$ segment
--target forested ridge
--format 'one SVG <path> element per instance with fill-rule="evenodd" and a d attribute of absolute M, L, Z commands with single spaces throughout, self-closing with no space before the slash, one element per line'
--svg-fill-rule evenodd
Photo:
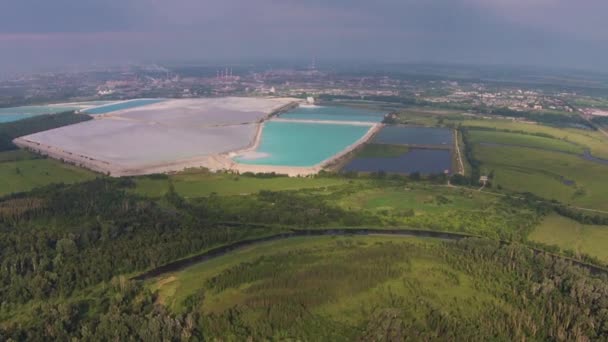
<path fill-rule="evenodd" d="M 567 341 L 604 340 L 608 335 L 608 287 L 605 279 L 593 278 L 583 270 L 557 259 L 534 254 L 524 246 L 499 244 L 489 240 L 469 239 L 458 242 L 444 243 L 431 248 L 404 243 L 383 244 L 360 250 L 354 245 L 337 245 L 334 249 L 360 262 L 344 264 L 342 259 L 327 259 L 319 265 L 313 250 L 305 250 L 249 261 L 227 270 L 203 284 L 206 289 L 186 299 L 183 312 L 173 313 L 159 301 L 158 296 L 140 284 L 118 276 L 86 296 L 77 296 L 68 301 L 37 304 L 32 309 L 36 318 L 28 322 L 4 324 L 0 330 L 0 339 L 29 340 L 170 340 L 258 340 L 290 338 L 309 340 L 458 340 L 483 341 L 489 338 L 501 340 L 544 340 Z M 420 257 L 441 260 L 455 271 L 433 269 L 448 284 L 459 285 L 462 274 L 475 280 L 474 285 L 482 296 L 490 295 L 501 300 L 483 300 L 484 305 L 475 309 L 476 314 L 472 317 L 466 301 L 453 303 L 448 312 L 435 306 L 432 293 L 424 290 L 416 280 L 404 278 L 404 284 L 415 297 L 410 296 L 390 287 L 381 287 L 374 300 L 376 304 L 362 311 L 364 320 L 356 324 L 345 324 L 335 317 L 323 317 L 313 314 L 316 307 L 342 294 L 331 289 L 346 277 L 356 284 L 342 290 L 355 294 L 386 281 L 396 280 L 412 270 L 406 266 L 390 266 L 394 262 L 404 265 Z M 233 288 L 252 281 L 258 284 L 249 291 L 261 295 L 260 300 L 244 305 L 237 305 L 220 314 L 204 313 L 205 294 Z M 311 292 L 309 288 L 312 275 L 325 280 L 321 288 Z M 288 297 L 278 295 L 271 289 L 286 286 L 296 292 Z M 302 264 L 301 270 L 292 266 Z"/>

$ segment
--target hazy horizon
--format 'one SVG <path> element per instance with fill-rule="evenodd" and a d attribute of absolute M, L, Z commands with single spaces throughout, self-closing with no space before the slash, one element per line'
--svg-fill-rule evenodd
<path fill-rule="evenodd" d="M 603 58 L 608 50 L 608 23 L 603 20 L 603 14 L 608 12 L 608 1 L 588 0 L 583 5 L 564 0 L 385 0 L 376 1 L 348 0 L 321 1 L 269 0 L 250 1 L 238 0 L 211 1 L 181 0 L 170 2 L 155 0 L 90 0 L 86 1 L 58 0 L 52 2 L 40 0 L 3 1 L 0 6 L 0 72 L 20 72 L 44 68 L 82 65 L 195 60 L 238 60 L 263 59 L 306 60 L 314 56 L 321 60 L 343 60 L 385 63 L 433 63 L 560 67 L 587 70 L 608 71 L 608 62 Z"/>

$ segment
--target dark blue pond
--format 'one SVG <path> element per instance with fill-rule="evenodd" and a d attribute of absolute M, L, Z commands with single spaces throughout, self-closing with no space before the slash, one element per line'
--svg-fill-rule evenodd
<path fill-rule="evenodd" d="M 454 139 L 452 129 L 444 128 L 418 127 L 400 126 L 385 126 L 374 139 L 374 143 L 395 144 L 422 145 L 438 145 L 443 146 L 448 145 L 452 146 Z"/>
<path fill-rule="evenodd" d="M 391 173 L 410 173 L 419 172 L 423 174 L 435 174 L 442 173 L 446 170 L 451 170 L 452 163 L 450 150 L 418 149 L 411 149 L 410 151 L 398 157 L 384 158 L 385 157 L 363 158 L 356 158 L 344 167 L 342 171 L 369 172 L 376 172 L 383 171 Z"/>

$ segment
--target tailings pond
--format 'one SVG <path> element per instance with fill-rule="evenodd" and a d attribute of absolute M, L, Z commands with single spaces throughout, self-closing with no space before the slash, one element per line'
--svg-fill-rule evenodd
<path fill-rule="evenodd" d="M 356 157 L 341 169 L 347 172 L 383 172 L 408 174 L 418 172 L 425 174 L 439 174 L 452 169 L 452 148 L 454 139 L 453 130 L 445 128 L 413 127 L 406 126 L 387 126 L 380 131 L 373 140 L 373 144 L 409 146 L 409 150 L 400 155 L 388 157 L 384 156 L 374 156 Z"/>
<path fill-rule="evenodd" d="M 92 115 L 97 115 L 104 114 L 143 106 L 158 103 L 164 101 L 164 99 L 137 99 L 105 105 L 84 110 L 86 113 Z"/>
<path fill-rule="evenodd" d="M 411 150 L 397 157 L 375 157 L 355 158 L 342 169 L 347 172 L 353 171 L 358 172 L 378 172 L 382 171 L 392 173 L 398 173 L 409 174 L 417 172 L 424 174 L 437 174 L 442 173 L 446 170 L 451 170 L 451 155 L 450 150 L 440 149 L 409 149 Z"/>
<path fill-rule="evenodd" d="M 292 122 L 277 122 L 269 121 L 264 124 L 260 145 L 255 152 L 236 157 L 233 159 L 242 164 L 288 166 L 307 167 L 314 166 L 339 153 L 360 139 L 370 130 L 371 126 L 361 125 Z"/>
<path fill-rule="evenodd" d="M 405 126 L 387 126 L 376 136 L 373 142 L 375 143 L 404 145 L 419 145 L 443 147 L 448 147 L 453 145 L 454 139 L 453 130 L 446 128 L 423 127 Z"/>
<path fill-rule="evenodd" d="M 319 121 L 345 121 L 368 122 L 375 123 L 380 122 L 383 120 L 385 113 L 376 112 L 369 110 L 358 108 L 334 106 L 302 106 L 279 116 L 283 119 L 312 120 Z"/>

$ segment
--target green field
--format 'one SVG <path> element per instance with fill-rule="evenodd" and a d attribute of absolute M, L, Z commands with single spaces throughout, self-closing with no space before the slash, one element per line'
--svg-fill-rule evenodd
<path fill-rule="evenodd" d="M 578 156 L 526 148 L 516 147 L 504 147 L 474 146 L 475 157 L 482 162 L 482 174 L 488 174 L 493 170 L 495 174 L 493 182 L 494 186 L 500 186 L 506 189 L 519 192 L 530 192 L 550 200 L 554 199 L 566 204 L 570 204 L 583 207 L 604 210 L 608 210 L 608 166 L 585 160 Z M 575 184 L 565 184 L 572 180 Z"/>
<path fill-rule="evenodd" d="M 370 187 L 351 192 L 342 196 L 329 198 L 332 202 L 347 210 L 369 215 L 378 218 L 381 226 L 412 227 L 419 229 L 444 230 L 511 240 L 521 240 L 529 233 L 538 220 L 538 214 L 526 207 L 504 202 L 504 198 L 485 193 L 441 186 L 422 186 L 413 184 L 400 187 Z"/>
<path fill-rule="evenodd" d="M 469 133 L 471 143 L 486 143 L 523 146 L 533 148 L 557 151 L 576 154 L 583 154 L 584 148 L 581 146 L 568 141 L 537 136 L 532 135 L 494 131 L 474 130 L 470 130 Z"/>
<path fill-rule="evenodd" d="M 18 151 L 0 152 L 0 195 L 28 191 L 34 188 L 54 183 L 75 183 L 95 178 L 95 174 L 84 169 L 62 163 L 58 161 L 50 159 L 26 159 L 32 156 Z M 21 160 L 15 161 L 1 161 L 4 160 L 14 160 L 16 158 Z"/>
<path fill-rule="evenodd" d="M 424 187 L 412 185 L 407 185 L 399 188 L 393 187 L 386 187 L 382 188 L 376 187 L 355 192 L 338 200 L 337 203 L 342 207 L 353 210 L 369 210 L 377 212 L 382 211 L 397 211 L 405 209 L 412 209 L 416 212 L 420 213 L 429 212 L 437 212 L 448 209 L 477 210 L 485 204 L 495 201 L 495 197 L 480 193 L 466 193 L 445 187 Z"/>
<path fill-rule="evenodd" d="M 503 130 L 520 131 L 528 133 L 536 133 L 547 134 L 557 139 L 568 141 L 580 146 L 588 148 L 594 156 L 608 159 L 608 138 L 598 131 L 585 130 L 570 128 L 560 128 L 537 124 L 533 124 L 506 120 L 492 119 L 494 120 L 471 120 L 453 121 L 452 124 L 461 124 L 466 127 L 482 127 L 491 128 L 499 130 Z"/>
<path fill-rule="evenodd" d="M 437 240 L 401 237 L 368 237 L 342 238 L 317 237 L 313 238 L 296 238 L 251 247 L 149 282 L 151 288 L 158 291 L 159 301 L 177 312 L 202 304 L 198 310 L 207 317 L 205 325 L 210 336 L 226 339 L 237 337 L 239 328 L 246 328 L 254 336 L 263 335 L 280 339 L 296 335 L 308 339 L 327 339 L 350 340 L 361 334 L 370 338 L 389 329 L 381 325 L 391 315 L 407 324 L 424 326 L 430 312 L 438 309 L 451 316 L 472 321 L 490 307 L 505 308 L 500 299 L 488 291 L 474 278 L 464 272 L 455 269 L 430 250 L 439 246 Z M 224 325 L 223 320 L 238 319 L 238 324 Z M 204 303 L 196 303 L 204 298 Z"/>
<path fill-rule="evenodd" d="M 408 152 L 409 148 L 406 146 L 397 145 L 381 144 L 366 144 L 356 153 L 356 157 L 365 158 L 391 158 L 398 157 Z"/>
<path fill-rule="evenodd" d="M 336 178 L 291 178 L 285 177 L 263 178 L 225 174 L 212 174 L 204 172 L 194 172 L 172 175 L 167 179 L 156 179 L 149 177 L 140 177 L 136 178 L 137 186 L 135 190 L 138 194 L 153 197 L 160 197 L 167 193 L 172 182 L 177 193 L 184 197 L 189 198 L 208 196 L 212 194 L 225 195 L 243 195 L 254 194 L 260 191 L 265 190 L 273 191 L 307 189 L 310 188 L 323 188 L 348 184 L 349 180 Z"/>
<path fill-rule="evenodd" d="M 584 225 L 570 219 L 554 214 L 544 219 L 542 224 L 537 227 L 529 237 L 530 240 L 550 245 L 554 245 L 566 250 L 570 250 L 578 254 L 586 254 L 597 258 L 608 263 L 608 226 Z"/>

